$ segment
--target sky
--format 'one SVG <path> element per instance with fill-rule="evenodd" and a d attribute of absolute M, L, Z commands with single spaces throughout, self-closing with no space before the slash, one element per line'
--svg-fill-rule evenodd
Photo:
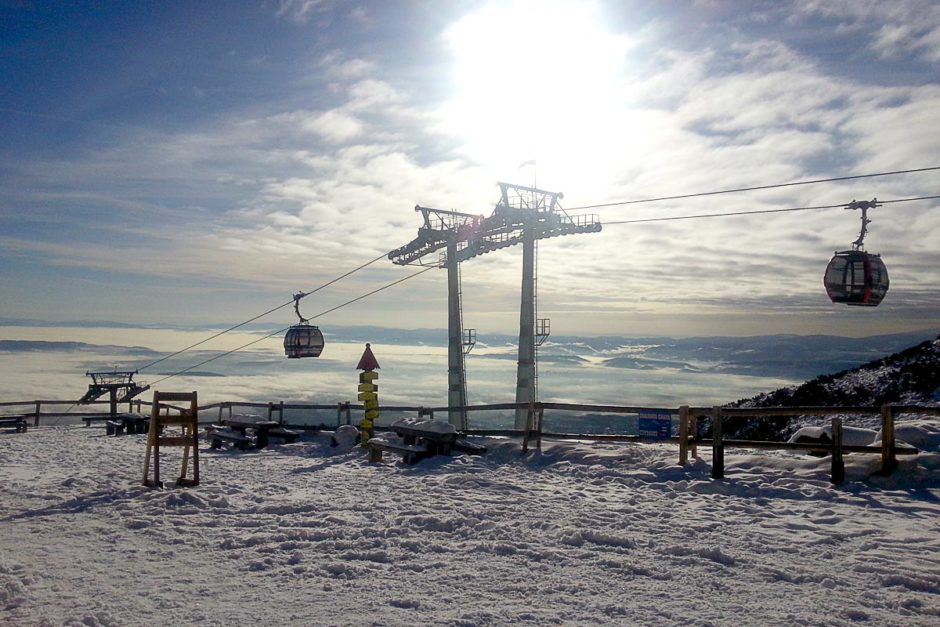
<path fill-rule="evenodd" d="M 415 204 L 489 216 L 502 180 L 563 193 L 562 206 L 573 214 L 596 213 L 602 223 L 647 218 L 848 204 L 852 199 L 902 200 L 940 194 L 937 171 L 592 209 L 586 206 L 744 187 L 940 166 L 940 5 L 930 1 L 646 2 L 453 1 L 344 2 L 321 0 L 212 3 L 52 3 L 0 0 L 0 319 L 171 325 L 235 324 L 291 301 L 292 293 L 314 289 L 412 240 L 421 222 Z M 848 248 L 859 232 L 859 213 L 835 209 L 607 226 L 599 233 L 544 240 L 538 248 L 538 311 L 559 335 L 742 335 L 788 333 L 861 336 L 933 328 L 940 317 L 940 200 L 892 202 L 873 210 L 866 248 L 882 255 L 891 275 L 891 291 L 877 309 L 831 305 L 821 283 L 831 253 Z M 314 320 L 326 329 L 329 324 L 440 328 L 446 327 L 446 275 L 434 270 Z M 517 330 L 522 251 L 513 248 L 462 263 L 465 326 L 501 334 Z M 382 260 L 302 300 L 302 314 L 311 318 L 415 271 Z M 297 320 L 288 306 L 265 318 L 276 328 Z"/>

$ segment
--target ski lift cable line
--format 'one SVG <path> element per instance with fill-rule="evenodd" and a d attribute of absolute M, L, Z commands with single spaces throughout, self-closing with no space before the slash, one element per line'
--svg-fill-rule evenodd
<path fill-rule="evenodd" d="M 240 323 L 228 328 L 198 342 L 163 357 L 138 368 L 139 371 L 149 368 L 166 360 L 181 354 L 246 325 L 283 308 L 294 304 L 295 300 L 290 301 L 280 305 Z M 303 298 L 319 291 L 377 262 L 382 259 L 386 258 L 387 253 L 384 253 L 378 257 L 351 270 L 308 292 L 302 292 L 300 298 Z"/>
<path fill-rule="evenodd" d="M 846 203 L 840 204 L 819 206 L 743 211 L 735 212 L 704 214 L 697 214 L 677 216 L 661 217 L 603 222 L 604 226 L 653 222 L 671 221 L 691 219 L 737 216 L 747 215 L 777 213 L 803 211 L 842 208 L 846 208 Z M 885 204 L 940 199 L 940 195 L 878 201 L 879 204 Z"/>
<path fill-rule="evenodd" d="M 238 347 L 221 353 L 177 372 L 168 375 L 151 383 L 152 387 L 170 378 L 190 372 L 194 369 L 226 356 L 242 350 L 275 336 L 285 333 L 290 327 L 285 327 Z M 307 320 L 312 320 L 321 317 L 373 295 L 416 277 L 430 270 L 439 268 L 439 265 L 431 265 L 419 271 L 373 290 L 315 315 Z"/>
<path fill-rule="evenodd" d="M 940 166 L 934 166 L 921 168 L 838 177 L 747 187 L 660 197 L 645 199 L 638 199 L 572 207 L 565 209 L 569 211 L 574 211 L 655 202 L 745 192 L 823 183 L 862 179 L 940 170 Z"/>

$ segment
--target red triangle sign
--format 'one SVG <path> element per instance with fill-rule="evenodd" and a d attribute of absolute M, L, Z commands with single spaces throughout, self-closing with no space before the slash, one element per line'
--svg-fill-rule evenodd
<path fill-rule="evenodd" d="M 381 368 L 380 367 L 372 351 L 369 343 L 367 343 L 364 351 L 356 368 L 360 370 L 370 371 Z"/>

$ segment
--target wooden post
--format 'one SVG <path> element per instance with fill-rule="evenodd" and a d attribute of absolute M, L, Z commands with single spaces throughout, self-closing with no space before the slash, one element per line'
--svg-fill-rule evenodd
<path fill-rule="evenodd" d="M 274 403 L 269 401 L 267 411 L 268 409 L 267 417 L 268 422 L 272 419 L 274 409 Z"/>
<path fill-rule="evenodd" d="M 698 434 L 698 416 L 693 414 L 690 418 L 690 427 L 691 443 L 690 450 L 691 456 L 695 459 L 699 459 L 697 450 Z"/>
<path fill-rule="evenodd" d="M 724 449 L 722 427 L 722 417 L 721 408 L 717 406 L 713 408 L 713 431 L 712 460 L 712 479 L 719 479 L 724 477 Z"/>
<path fill-rule="evenodd" d="M 541 443 L 543 427 L 544 415 L 544 407 L 542 403 L 538 403 L 537 426 L 537 440 L 536 442 L 537 450 L 541 451 Z"/>
<path fill-rule="evenodd" d="M 887 476 L 891 474 L 897 467 L 895 451 L 895 427 L 892 406 L 886 405 L 881 407 L 882 423 L 882 474 Z"/>
<path fill-rule="evenodd" d="M 679 407 L 679 464 L 684 465 L 688 463 L 688 447 L 689 425 L 689 408 L 686 404 Z"/>
<path fill-rule="evenodd" d="M 40 423 L 41 403 L 37 401 L 35 404 L 34 427 L 38 427 Z"/>
<path fill-rule="evenodd" d="M 221 425 L 223 419 L 222 417 L 223 413 L 224 403 L 221 403 L 219 407 L 218 416 L 218 420 Z"/>
<path fill-rule="evenodd" d="M 535 412 L 534 401 L 530 401 L 528 405 L 525 422 L 522 447 L 522 453 L 524 454 L 528 452 L 528 446 L 531 434 L 534 428 Z"/>
<path fill-rule="evenodd" d="M 843 444 L 843 427 L 841 418 L 837 417 L 832 417 L 832 456 L 831 484 L 839 485 L 845 482 L 845 471 L 842 448 Z"/>
<path fill-rule="evenodd" d="M 284 402 L 280 400 L 279 405 L 279 424 L 283 425 L 284 423 Z"/>

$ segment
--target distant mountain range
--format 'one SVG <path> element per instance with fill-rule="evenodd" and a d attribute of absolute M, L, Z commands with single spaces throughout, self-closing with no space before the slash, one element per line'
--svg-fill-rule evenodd
<path fill-rule="evenodd" d="M 64 341 L 4 340 L 0 340 L 0 352 L 69 352 L 80 351 L 100 353 L 109 352 L 119 355 L 144 356 L 159 356 L 158 352 L 142 346 L 125 346 L 92 344 L 80 342 Z"/>
<path fill-rule="evenodd" d="M 848 370 L 934 337 L 940 329 L 856 338 L 829 336 L 774 335 L 742 337 L 690 337 L 686 338 L 599 336 L 592 337 L 552 336 L 539 350 L 539 360 L 544 363 L 566 364 L 572 366 L 587 364 L 619 369 L 694 373 L 698 372 L 776 378 L 793 381 L 804 381 L 814 377 Z M 447 347 L 447 335 L 444 329 L 398 329 L 368 326 L 330 326 L 322 328 L 327 342 L 356 342 L 410 346 Z M 115 354 L 149 357 L 161 355 L 146 347 L 101 346 L 74 342 L 53 342 L 0 340 L 0 351 L 77 351 L 104 350 Z M 480 332 L 477 347 L 468 357 L 468 362 L 478 359 L 515 360 L 518 337 L 505 334 L 485 334 Z M 110 323 L 48 322 L 0 318 L 0 326 L 87 326 L 123 328 L 129 326 Z M 271 331 L 270 325 L 251 324 L 239 330 L 268 335 Z M 190 327 L 185 330 L 203 330 L 211 334 L 227 326 L 219 325 L 212 327 Z M 138 340 L 146 342 L 146 333 Z"/>

